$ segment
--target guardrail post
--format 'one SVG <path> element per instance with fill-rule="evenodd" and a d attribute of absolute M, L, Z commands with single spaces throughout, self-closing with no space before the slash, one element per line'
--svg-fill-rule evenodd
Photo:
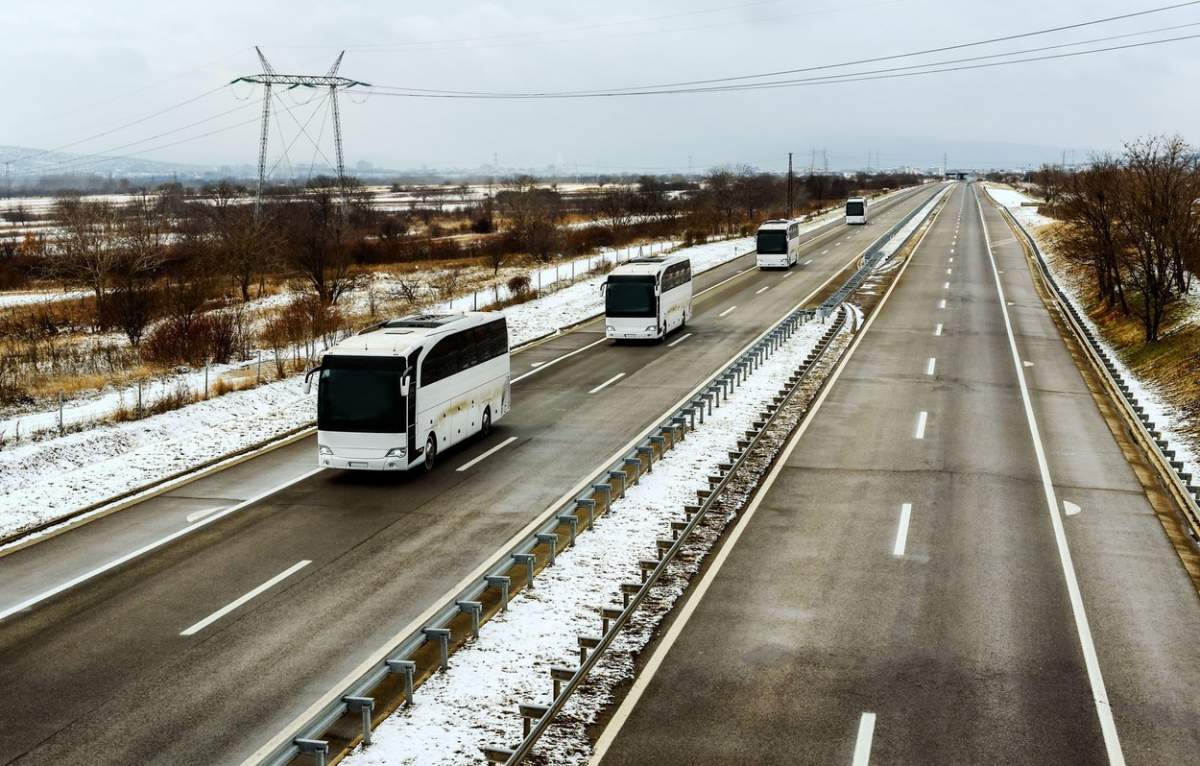
<path fill-rule="evenodd" d="M 523 722 L 523 736 L 528 737 L 531 729 L 531 721 L 539 721 L 545 716 L 549 709 L 547 706 L 524 703 L 518 705 L 518 710 Z"/>
<path fill-rule="evenodd" d="M 455 602 L 462 612 L 467 613 L 471 616 L 472 626 L 472 637 L 478 640 L 482 609 L 482 603 L 477 601 L 463 600 Z"/>
<path fill-rule="evenodd" d="M 647 464 L 645 470 L 646 474 L 652 472 L 652 466 L 654 461 L 653 448 L 648 446 L 641 446 L 636 449 L 639 456 L 643 454 L 647 455 Z"/>
<path fill-rule="evenodd" d="M 507 763 L 510 758 L 514 755 L 514 751 L 505 748 L 488 746 L 479 748 L 481 752 L 489 763 Z"/>
<path fill-rule="evenodd" d="M 503 611 L 507 611 L 511 586 L 511 577 L 500 575 L 490 575 L 485 577 L 485 582 L 492 587 L 498 587 L 501 592 L 501 607 Z"/>
<path fill-rule="evenodd" d="M 578 525 L 578 518 L 574 513 L 558 515 L 556 518 L 560 523 L 565 523 L 569 526 L 570 532 L 569 544 L 573 546 L 575 543 Z"/>
<path fill-rule="evenodd" d="M 672 417 L 671 421 L 673 425 L 678 431 L 678 440 L 682 441 L 686 439 L 686 434 L 689 428 L 688 418 L 681 415 Z"/>
<path fill-rule="evenodd" d="M 548 564 L 552 566 L 555 562 L 558 538 L 556 534 L 550 533 L 539 533 L 534 536 L 539 543 L 547 545 L 549 552 Z"/>
<path fill-rule="evenodd" d="M 623 458 L 623 464 L 629 467 L 633 467 L 635 470 L 634 480 L 635 482 L 639 479 L 642 472 L 642 466 L 640 457 Z"/>
<path fill-rule="evenodd" d="M 607 482 L 592 485 L 593 492 L 600 492 L 604 494 L 605 504 L 605 509 L 611 509 L 613 497 L 613 489 L 611 483 Z"/>
<path fill-rule="evenodd" d="M 651 455 L 651 462 L 653 462 L 653 450 L 654 446 L 659 447 L 659 456 L 665 456 L 667 449 L 666 439 L 660 435 L 654 435 L 647 438 L 650 443 Z"/>
<path fill-rule="evenodd" d="M 371 726 L 372 712 L 375 705 L 375 700 L 369 697 L 355 696 L 348 696 L 343 698 L 343 702 L 345 702 L 352 712 L 360 712 L 362 723 L 362 741 L 364 745 L 368 745 L 372 744 L 371 732 Z"/>
<path fill-rule="evenodd" d="M 602 639 L 597 637 L 585 636 L 579 636 L 578 643 L 580 655 L 580 662 L 581 666 L 586 662 L 588 651 L 598 647 Z"/>
<path fill-rule="evenodd" d="M 448 648 L 451 631 L 446 628 L 424 628 L 423 633 L 426 639 L 430 641 L 437 641 L 440 649 L 440 668 L 443 672 L 449 669 L 448 658 L 449 653 Z"/>
<path fill-rule="evenodd" d="M 577 510 L 582 508 L 586 510 L 587 516 L 587 522 L 586 527 L 589 531 L 593 529 L 593 524 L 596 502 L 592 499 L 576 498 L 576 506 Z"/>
<path fill-rule="evenodd" d="M 608 635 L 610 622 L 617 620 L 623 614 L 624 610 L 613 607 L 603 607 L 601 610 L 602 624 L 602 635 Z"/>
<path fill-rule="evenodd" d="M 410 708 L 414 703 L 414 679 L 416 663 L 410 660 L 402 660 L 386 659 L 385 664 L 389 671 L 403 675 L 404 681 L 404 690 L 406 703 Z"/>
<path fill-rule="evenodd" d="M 530 589 L 534 589 L 534 582 L 536 559 L 535 555 L 531 553 L 515 553 L 511 555 L 512 560 L 519 565 L 523 564 L 527 570 L 527 584 Z"/>
<path fill-rule="evenodd" d="M 575 669 L 558 666 L 551 666 L 550 671 L 553 691 L 552 696 L 552 700 L 557 700 L 561 694 L 561 687 L 562 683 L 571 681 L 576 673 Z"/>
<path fill-rule="evenodd" d="M 297 747 L 301 753 L 313 753 L 315 766 L 325 766 L 329 748 L 328 741 L 303 738 L 298 738 L 292 741 Z"/>
<path fill-rule="evenodd" d="M 610 480 L 614 479 L 618 480 L 620 485 L 618 489 L 618 498 L 624 498 L 626 486 L 628 479 L 628 474 L 623 470 L 619 471 L 609 471 L 608 474 Z"/>

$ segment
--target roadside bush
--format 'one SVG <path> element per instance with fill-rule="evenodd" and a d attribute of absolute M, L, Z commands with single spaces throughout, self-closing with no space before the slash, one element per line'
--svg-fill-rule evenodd
<path fill-rule="evenodd" d="M 531 289 L 531 280 L 529 276 L 525 274 L 520 274 L 510 278 L 507 282 L 507 287 L 510 294 L 515 297 L 521 297 L 526 295 Z"/>
<path fill-rule="evenodd" d="M 143 360 L 148 363 L 169 366 L 184 364 L 192 366 L 201 366 L 207 362 L 226 363 L 245 350 L 247 341 L 239 316 L 234 312 L 207 312 L 189 321 L 180 317 L 167 318 L 152 328 L 147 334 L 140 349 Z"/>

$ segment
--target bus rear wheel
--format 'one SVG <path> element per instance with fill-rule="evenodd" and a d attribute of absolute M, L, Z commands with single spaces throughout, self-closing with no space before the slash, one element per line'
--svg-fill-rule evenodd
<path fill-rule="evenodd" d="M 492 421 L 490 407 L 486 407 L 482 415 L 480 433 L 485 438 L 491 434 L 492 430 Z"/>
<path fill-rule="evenodd" d="M 434 434 L 430 434 L 427 440 L 424 456 L 424 467 L 426 471 L 431 471 L 435 465 L 437 448 L 437 442 Z"/>

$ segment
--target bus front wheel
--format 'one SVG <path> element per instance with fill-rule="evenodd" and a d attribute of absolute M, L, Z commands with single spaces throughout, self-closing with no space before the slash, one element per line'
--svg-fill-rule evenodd
<path fill-rule="evenodd" d="M 483 437 L 485 438 L 491 434 L 492 428 L 492 421 L 490 407 L 486 407 L 482 416 L 480 432 Z"/>
<path fill-rule="evenodd" d="M 435 465 L 437 446 L 436 438 L 434 434 L 430 434 L 427 440 L 424 456 L 424 466 L 426 471 L 431 471 Z"/>

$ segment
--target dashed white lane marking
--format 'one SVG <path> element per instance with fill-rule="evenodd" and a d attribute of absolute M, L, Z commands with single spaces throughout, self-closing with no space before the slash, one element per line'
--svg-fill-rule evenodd
<path fill-rule="evenodd" d="M 224 508 L 226 506 L 217 506 L 210 508 L 201 510 L 190 513 L 185 518 L 186 522 L 190 524 L 203 518 Z"/>
<path fill-rule="evenodd" d="M 1034 363 L 1026 360 L 1022 362 L 1023 366 L 1028 368 L 1029 367 L 1033 367 Z"/>
<path fill-rule="evenodd" d="M 893 555 L 897 557 L 905 555 L 906 543 L 912 508 L 911 503 L 903 503 L 901 509 L 893 551 Z"/>
<path fill-rule="evenodd" d="M 624 377 L 626 373 L 622 372 L 614 376 L 608 380 L 592 389 L 587 393 L 594 394 L 609 386 Z"/>
<path fill-rule="evenodd" d="M 537 362 L 533 362 L 529 365 L 533 368 L 536 368 L 541 366 L 545 363 L 543 362 L 539 361 Z"/>
<path fill-rule="evenodd" d="M 939 301 L 938 309 L 945 309 L 946 307 L 946 301 L 947 300 L 943 299 Z"/>
<path fill-rule="evenodd" d="M 462 472 L 467 470 L 499 451 L 510 444 L 516 441 L 518 437 L 514 436 L 508 438 L 499 444 L 483 453 L 459 467 L 456 471 Z"/>
<path fill-rule="evenodd" d="M 719 314 L 718 317 L 724 317 L 735 310 L 736 310 L 737 306 L 732 306 Z"/>
<path fill-rule="evenodd" d="M 936 364 L 936 358 L 930 357 L 927 363 L 926 375 L 931 376 L 935 374 Z"/>
<path fill-rule="evenodd" d="M 946 274 L 949 275 L 953 274 L 952 273 L 952 268 L 947 268 L 946 270 Z"/>
<path fill-rule="evenodd" d="M 928 415 L 927 411 L 921 411 L 918 415 L 914 435 L 914 439 L 924 439 Z"/>
<path fill-rule="evenodd" d="M 542 370 L 560 362 L 566 359 L 581 353 L 595 346 L 608 341 L 608 338 L 601 338 L 580 348 L 556 358 L 543 363 L 539 363 L 536 368 L 512 379 L 511 383 L 516 383 Z"/>
<path fill-rule="evenodd" d="M 311 560 L 301 560 L 257 587 L 203 619 L 182 631 L 180 636 L 191 636 L 215 622 L 310 564 Z"/>
<path fill-rule="evenodd" d="M 756 295 L 761 294 L 766 291 L 770 289 L 770 285 L 766 285 L 761 288 L 755 292 Z"/>
<path fill-rule="evenodd" d="M 830 249 L 826 249 L 821 252 L 821 256 L 822 255 L 828 254 L 829 250 Z"/>
<path fill-rule="evenodd" d="M 944 327 L 943 323 L 938 323 L 935 328 L 934 333 L 935 336 L 941 336 L 943 333 L 943 327 Z"/>
<path fill-rule="evenodd" d="M 805 261 L 804 265 L 809 265 L 813 263 L 813 259 L 808 259 L 810 260 Z"/>
<path fill-rule="evenodd" d="M 950 284 L 949 282 L 945 282 L 943 288 L 944 289 L 948 289 L 950 288 Z"/>
<path fill-rule="evenodd" d="M 1064 511 L 1067 516 L 1071 516 L 1078 515 L 1082 510 L 1080 506 L 1072 502 L 1064 500 L 1063 503 Z"/>
<path fill-rule="evenodd" d="M 876 714 L 871 712 L 864 712 L 860 718 L 853 758 L 852 766 L 869 766 L 870 755 L 876 718 Z"/>
<path fill-rule="evenodd" d="M 951 256 L 948 260 L 948 263 L 952 263 L 954 262 L 954 258 L 952 257 Z"/>
<path fill-rule="evenodd" d="M 668 344 L 668 347 L 673 347 L 692 337 L 693 333 L 687 333 L 674 341 Z"/>

